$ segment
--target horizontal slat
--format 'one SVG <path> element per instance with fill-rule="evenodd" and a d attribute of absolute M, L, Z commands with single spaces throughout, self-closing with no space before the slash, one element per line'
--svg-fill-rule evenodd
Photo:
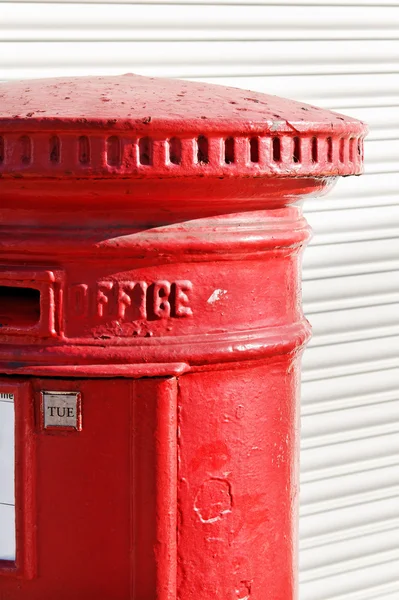
<path fill-rule="evenodd" d="M 364 169 L 365 173 L 372 174 L 387 174 L 394 173 L 399 171 L 399 159 L 395 159 L 395 156 L 386 161 L 377 161 L 369 162 L 367 159 L 365 162 Z"/>
<path fill-rule="evenodd" d="M 355 406 L 367 407 L 375 403 L 380 405 L 397 399 L 398 395 L 398 384 L 393 388 L 372 393 L 368 390 L 369 393 L 362 394 L 353 392 L 349 397 L 344 395 L 335 399 L 331 399 L 327 396 L 326 400 L 323 395 L 318 394 L 318 401 L 312 402 L 306 404 L 307 397 L 309 392 L 307 386 L 311 386 L 314 382 L 304 382 L 302 386 L 302 402 L 301 413 L 304 417 L 323 413 L 327 413 Z M 359 375 L 352 375 L 340 378 L 341 380 L 366 378 L 364 374 Z M 373 384 L 373 379 L 377 378 L 378 372 L 370 372 L 368 381 Z M 392 372 L 397 373 L 398 369 L 380 371 L 384 375 L 389 374 Z M 329 387 L 335 388 L 334 384 L 337 382 L 333 379 Z"/>
<path fill-rule="evenodd" d="M 399 104 L 399 77 L 397 77 L 397 69 L 392 73 L 381 73 L 377 65 L 371 74 L 354 73 L 350 74 L 340 73 L 303 74 L 299 75 L 272 76 L 268 77 L 239 76 L 238 70 L 235 77 L 191 77 L 187 79 L 204 81 L 278 95 L 312 103 L 326 108 L 333 107 L 340 110 L 353 108 L 390 106 Z"/>
<path fill-rule="evenodd" d="M 314 446 L 313 442 L 316 441 L 316 445 L 326 436 L 325 440 L 328 444 L 329 437 L 352 435 L 359 439 L 357 432 L 360 431 L 363 437 L 367 437 L 368 428 L 374 429 L 376 427 L 383 425 L 399 425 L 399 389 L 398 391 L 398 397 L 395 401 L 385 402 L 383 406 L 380 405 L 377 397 L 375 405 L 368 405 L 366 410 L 364 406 L 358 407 L 348 407 L 338 411 L 334 411 L 327 414 L 323 413 L 317 415 L 307 416 L 302 415 L 302 428 L 303 448 Z M 397 447 L 398 459 L 399 457 L 399 438 L 398 436 Z M 350 458 L 348 455 L 348 463 Z"/>
<path fill-rule="evenodd" d="M 365 208 L 377 208 L 388 209 L 392 206 L 398 206 L 398 197 L 396 191 L 388 191 L 384 194 L 383 188 L 380 193 L 366 195 L 362 196 L 359 194 L 356 195 L 351 193 L 352 187 L 348 186 L 345 196 L 342 194 L 333 194 L 335 187 L 327 197 L 307 198 L 304 207 L 304 213 L 308 218 L 312 227 L 311 215 L 315 212 L 327 212 L 337 210 L 357 209 L 361 210 Z M 374 178 L 380 177 L 382 179 L 387 179 L 387 189 L 389 186 L 389 178 L 391 175 L 395 177 L 397 173 L 380 173 L 376 174 L 363 174 L 361 177 L 372 184 Z M 343 189 L 338 185 L 340 193 Z M 355 177 L 355 181 L 360 181 Z M 344 184 L 347 184 L 345 179 Z"/>
<path fill-rule="evenodd" d="M 383 141 L 377 140 L 367 140 L 367 147 L 365 150 L 366 157 L 365 168 L 365 172 L 388 172 L 390 171 L 397 172 L 399 143 L 398 138 L 393 140 L 387 140 Z"/>
<path fill-rule="evenodd" d="M 302 386 L 302 408 L 304 416 L 311 414 L 318 414 L 327 411 L 340 410 L 344 407 L 365 406 L 378 402 L 390 401 L 398 398 L 399 380 L 399 367 L 380 371 L 372 369 L 365 373 L 348 375 L 331 379 L 328 386 L 321 387 L 319 381 L 313 381 L 304 382 Z"/>
<path fill-rule="evenodd" d="M 371 554 L 356 557 L 343 561 L 333 563 L 307 570 L 302 569 L 301 579 L 301 583 L 320 580 L 329 577 L 342 574 L 346 574 L 351 571 L 358 571 L 370 567 L 398 561 L 399 564 L 399 549 L 392 549 L 387 551 L 370 553 Z"/>
<path fill-rule="evenodd" d="M 318 481 L 304 483 L 301 487 L 301 499 L 302 509 L 309 507 L 316 507 L 325 509 L 329 506 L 330 510 L 342 505 L 347 501 L 352 504 L 357 497 L 360 503 L 365 500 L 369 494 L 374 501 L 374 494 L 385 491 L 390 495 L 390 490 L 395 490 L 394 496 L 399 486 L 399 470 L 395 464 L 372 471 L 372 478 L 369 471 L 352 473 L 336 478 L 323 480 L 323 485 Z"/>
<path fill-rule="evenodd" d="M 368 586 L 367 589 L 363 589 L 357 592 L 353 592 L 336 597 L 332 600 L 397 600 L 399 593 L 399 582 L 393 580 L 393 582 L 385 584 L 378 586 Z M 307 600 L 302 597 L 301 600 Z"/>
<path fill-rule="evenodd" d="M 382 141 L 396 139 L 399 137 L 399 106 L 391 106 L 382 111 L 380 107 L 363 107 L 355 108 L 337 107 L 338 112 L 350 112 L 351 115 L 367 123 L 370 128 L 370 132 L 367 138 L 368 141 L 375 140 L 380 140 Z"/>
<path fill-rule="evenodd" d="M 331 467 L 323 467 L 319 469 L 312 469 L 308 472 L 306 472 L 306 466 L 309 462 L 305 460 L 305 464 L 302 469 L 301 480 L 302 484 L 318 481 L 321 486 L 324 480 L 333 478 L 337 481 L 337 485 L 339 485 L 339 478 L 351 474 L 368 471 L 371 477 L 375 470 L 393 466 L 399 467 L 399 450 L 396 446 L 394 450 L 398 454 L 390 456 L 390 455 L 380 458 L 373 458 L 369 460 L 360 460 L 356 462 L 348 462 L 341 463 L 337 466 Z M 348 461 L 353 457 L 347 457 Z M 391 436 L 384 436 L 387 438 Z"/>
<path fill-rule="evenodd" d="M 384 584 L 373 586 L 369 585 L 365 588 L 352 592 L 341 594 L 332 598 L 327 598 L 327 600 L 397 600 L 399 593 L 399 583 L 395 580 Z M 309 600 L 305 590 L 305 595 L 300 595 L 300 600 Z"/>
<path fill-rule="evenodd" d="M 311 322 L 313 329 L 313 336 L 311 341 L 309 347 L 323 346 L 360 340 L 371 340 L 380 337 L 399 335 L 399 303 L 395 303 L 379 306 L 371 306 L 347 310 L 334 310 L 330 312 L 313 314 L 307 312 L 307 316 Z"/>
<path fill-rule="evenodd" d="M 303 439 L 301 442 L 301 448 L 304 450 L 319 448 L 323 448 L 338 444 L 354 442 L 355 441 L 367 439 L 371 444 L 371 438 L 379 438 L 385 436 L 387 439 L 389 435 L 399 433 L 399 421 L 391 423 L 384 423 L 366 427 L 357 427 L 353 429 L 339 431 L 323 435 L 319 435 Z"/>
<path fill-rule="evenodd" d="M 300 508 L 301 515 L 299 523 L 301 546 L 308 547 L 322 545 L 330 540 L 343 539 L 357 536 L 359 530 L 382 530 L 385 524 L 398 519 L 398 496 L 393 495 L 390 497 L 341 507 L 335 506 L 326 514 L 309 510 L 309 506 Z"/>
<path fill-rule="evenodd" d="M 316 212 L 347 209 L 354 208 L 362 209 L 366 207 L 379 206 L 389 206 L 398 204 L 399 172 L 385 174 L 365 174 L 360 177 L 344 178 L 340 178 L 332 190 L 330 190 L 327 196 L 306 199 L 304 203 L 304 211 L 306 215 L 311 215 L 312 212 Z M 380 112 L 387 112 L 389 115 L 389 110 L 379 108 Z"/>
<path fill-rule="evenodd" d="M 13 2 L 4 2 L 2 8 L 2 19 L 0 23 L 1 39 L 18 41 L 75 40 L 81 41 L 94 40 L 112 41 L 116 39 L 153 41 L 164 40 L 284 40 L 388 39 L 398 37 L 399 11 L 397 7 L 385 8 L 384 12 L 377 6 L 366 6 L 360 11 L 355 6 L 342 6 L 339 11 L 335 6 L 315 6 L 311 11 L 305 6 L 291 6 L 287 13 L 287 6 L 275 5 L 232 5 L 228 6 L 214 5 L 211 10 L 206 10 L 199 4 L 190 6 L 171 4 L 167 5 L 123 4 L 114 3 L 102 4 L 75 4 L 72 11 L 70 6 L 54 3 L 37 3 L 17 4 Z"/>
<path fill-rule="evenodd" d="M 327 312 L 364 307 L 382 306 L 387 304 L 399 302 L 399 270 L 389 271 L 389 275 L 385 272 L 376 272 L 372 273 L 323 279 L 307 280 L 303 282 L 304 312 L 315 323 L 314 315 L 321 312 Z M 377 310 L 385 310 L 381 308 Z"/>
<path fill-rule="evenodd" d="M 399 455 L 397 428 L 396 424 L 390 426 L 371 427 L 352 431 L 340 436 L 327 435 L 317 437 L 311 440 L 303 439 L 301 445 L 301 466 L 303 481 L 307 482 L 318 481 L 354 472 L 371 471 L 384 465 L 388 466 L 397 464 Z M 381 411 L 385 410 L 381 406 Z M 387 430 L 392 430 L 388 434 Z M 371 436 L 376 433 L 375 437 Z"/>
<path fill-rule="evenodd" d="M 399 552 L 399 521 L 398 526 L 388 530 L 371 532 L 358 538 L 339 540 L 318 548 L 316 553 L 312 549 L 306 550 L 302 548 L 300 555 L 300 568 L 302 572 L 301 577 L 302 581 L 311 580 L 316 578 L 321 575 L 325 575 L 348 570 L 354 565 L 353 561 L 370 562 L 375 555 L 380 557 L 384 553 Z"/>
<path fill-rule="evenodd" d="M 355 492 L 351 494 L 339 496 L 320 501 L 310 502 L 301 500 L 301 516 L 308 516 L 318 514 L 325 514 L 325 518 L 332 516 L 324 513 L 334 512 L 339 509 L 348 508 L 353 508 L 365 504 L 376 502 L 393 498 L 398 502 L 399 496 L 399 485 L 388 485 L 390 486 L 376 488 L 370 491 L 362 492 Z"/>
<path fill-rule="evenodd" d="M 373 340 L 371 344 L 366 341 L 357 341 L 348 343 L 317 347 L 309 347 L 304 354 L 302 381 L 307 381 L 367 372 L 371 370 L 389 369 L 399 367 L 399 336 L 393 336 Z"/>
<path fill-rule="evenodd" d="M 326 313 L 324 319 L 327 320 L 330 314 L 337 318 L 332 320 L 328 323 L 325 322 L 321 324 L 326 330 L 331 329 L 323 334 L 314 333 L 312 338 L 308 346 L 310 348 L 352 342 L 363 340 L 370 344 L 372 340 L 387 336 L 399 335 L 399 324 L 396 324 L 396 319 L 385 324 L 370 324 L 366 323 L 362 329 L 360 320 L 356 323 L 351 323 L 351 315 L 346 315 L 341 318 L 336 330 L 333 330 L 333 322 L 338 322 L 337 313 Z M 374 308 L 374 312 L 372 308 L 367 309 L 372 315 L 379 307 Z M 382 309 L 388 309 L 391 305 L 383 305 Z M 346 321 L 349 325 L 346 329 L 344 324 Z M 312 324 L 315 322 L 311 319 Z M 355 327 L 358 325 L 357 330 Z"/>
<path fill-rule="evenodd" d="M 106 43 L 93 41 L 72 43 L 60 42 L 0 42 L 1 61 L 0 78 L 24 76 L 30 71 L 33 76 L 38 69 L 51 73 L 57 70 L 59 76 L 72 69 L 76 74 L 104 72 L 117 72 L 134 68 L 138 72 L 154 76 L 193 77 L 261 76 L 282 75 L 309 75 L 376 73 L 391 73 L 399 70 L 399 40 L 378 40 L 369 45 L 359 41 L 346 40 L 333 42 L 321 41 L 317 42 L 317 55 L 315 55 L 315 44 L 311 41 L 288 41 L 212 42 L 131 42 L 115 41 Z"/>
<path fill-rule="evenodd" d="M 345 209 L 332 211 L 327 215 L 324 211 L 318 212 L 314 211 L 308 218 L 309 223 L 313 229 L 314 233 L 312 241 L 313 245 L 335 244 L 350 241 L 356 241 L 389 238 L 399 236 L 399 203 L 398 204 L 386 207 L 369 207 L 353 209 Z M 398 154 L 399 152 L 399 142 L 398 144 Z"/>
<path fill-rule="evenodd" d="M 393 553 L 372 556 L 369 560 L 354 562 L 347 565 L 347 569 L 343 566 L 342 570 L 333 574 L 327 572 L 318 574 L 314 573 L 315 578 L 307 583 L 301 581 L 301 592 L 303 600 L 378 600 L 382 597 L 375 594 L 384 589 L 398 589 L 397 582 L 397 574 L 399 570 L 399 560 L 398 551 Z"/>
<path fill-rule="evenodd" d="M 331 277 L 351 276 L 369 273 L 376 273 L 389 272 L 399 269 L 399 238 L 392 239 L 370 240 L 321 246 L 311 245 L 305 250 L 303 280 L 325 279 Z"/>
<path fill-rule="evenodd" d="M 316 549 L 327 545 L 332 544 L 346 540 L 358 540 L 363 537 L 390 531 L 393 529 L 399 529 L 399 517 L 393 517 L 395 518 L 372 522 L 368 521 L 365 525 L 354 527 L 345 527 L 344 529 L 336 530 L 331 533 L 304 538 L 301 533 L 300 544 L 300 552 Z"/>

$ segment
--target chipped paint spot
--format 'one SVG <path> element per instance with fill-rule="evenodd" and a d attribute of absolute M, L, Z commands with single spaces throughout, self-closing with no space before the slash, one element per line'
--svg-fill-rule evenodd
<path fill-rule="evenodd" d="M 195 498 L 194 509 L 203 523 L 214 523 L 220 520 L 232 510 L 233 498 L 230 484 L 228 480 L 212 478 L 205 481 L 200 488 Z"/>
<path fill-rule="evenodd" d="M 216 302 L 221 300 L 223 296 L 224 296 L 227 294 L 227 290 L 217 289 L 211 294 L 207 301 L 210 304 L 212 304 Z"/>
<path fill-rule="evenodd" d="M 274 132 L 279 131 L 280 128 L 283 127 L 283 126 L 285 122 L 281 120 L 273 120 L 272 122 L 271 131 Z"/>
<path fill-rule="evenodd" d="M 252 583 L 251 581 L 241 581 L 238 588 L 236 590 L 237 600 L 249 600 L 251 595 L 251 591 Z"/>

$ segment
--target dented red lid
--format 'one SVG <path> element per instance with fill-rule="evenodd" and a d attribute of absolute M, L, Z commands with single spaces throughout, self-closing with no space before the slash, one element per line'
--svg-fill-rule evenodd
<path fill-rule="evenodd" d="M 22 81 L 0 84 L 0 173 L 4 176 L 33 177 L 172 177 L 215 176 L 219 177 L 262 176 L 294 177 L 348 175 L 362 173 L 363 139 L 368 129 L 362 122 L 330 111 L 275 96 L 215 85 L 132 75 L 103 77 L 85 77 Z"/>

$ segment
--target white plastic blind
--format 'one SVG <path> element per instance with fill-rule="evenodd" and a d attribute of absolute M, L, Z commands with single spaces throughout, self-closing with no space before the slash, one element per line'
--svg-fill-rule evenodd
<path fill-rule="evenodd" d="M 314 327 L 314 336 L 303 360 L 302 423 L 302 469 L 300 530 L 301 600 L 395 600 L 399 595 L 399 200 L 399 2 L 391 0 L 308 0 L 304 1 L 162 0 L 137 3 L 125 2 L 0 2 L 0 79 L 131 72 L 147 75 L 178 77 L 230 85 L 285 96 L 345 112 L 368 122 L 372 128 L 366 144 L 366 174 L 361 178 L 343 179 L 328 197 L 306 201 L 305 211 L 315 232 L 304 259 L 303 291 L 306 313 Z"/>

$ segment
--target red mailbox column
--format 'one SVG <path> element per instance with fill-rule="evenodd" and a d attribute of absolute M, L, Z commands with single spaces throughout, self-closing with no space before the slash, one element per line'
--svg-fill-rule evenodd
<path fill-rule="evenodd" d="M 16 560 L 0 561 L 0 598 L 6 600 L 95 599 L 100 600 L 295 600 L 296 584 L 300 355 L 311 331 L 300 306 L 300 260 L 310 233 L 297 200 L 326 191 L 338 177 L 362 172 L 364 124 L 321 109 L 254 92 L 186 82 L 126 76 L 19 82 L 1 85 L 0 134 L 0 391 L 15 402 L 16 436 Z"/>

